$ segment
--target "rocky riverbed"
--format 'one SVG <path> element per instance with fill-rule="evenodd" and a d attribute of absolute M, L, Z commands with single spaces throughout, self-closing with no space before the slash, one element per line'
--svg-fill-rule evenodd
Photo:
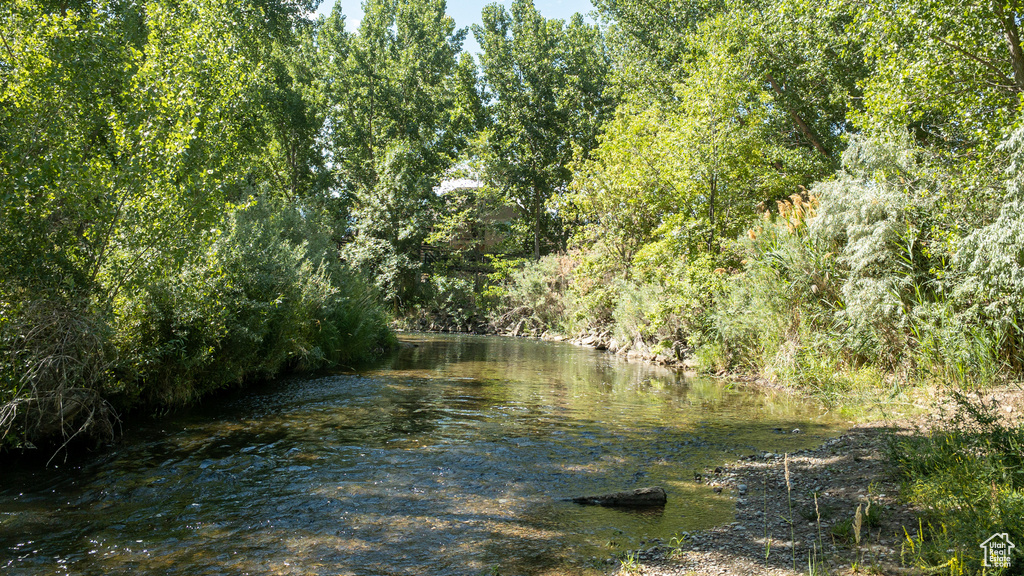
<path fill-rule="evenodd" d="M 746 455 L 727 465 L 704 471 L 693 481 L 707 483 L 736 499 L 736 519 L 729 525 L 679 536 L 668 542 L 652 542 L 620 564 L 619 574 L 652 576 L 727 575 L 862 574 L 928 574 L 905 563 L 903 554 L 908 538 L 918 539 L 922 511 L 899 501 L 899 481 L 887 456 L 888 443 L 898 436 L 927 434 L 949 418 L 955 403 L 940 390 L 931 392 L 931 408 L 916 402 L 917 413 L 899 420 L 860 424 L 817 448 L 788 455 L 764 453 Z M 1007 425 L 1019 425 L 1024 415 L 1024 392 L 1019 385 L 1007 385 L 970 393 L 971 399 L 994 409 L 994 414 Z M 858 540 L 855 518 L 861 508 L 861 528 Z"/>

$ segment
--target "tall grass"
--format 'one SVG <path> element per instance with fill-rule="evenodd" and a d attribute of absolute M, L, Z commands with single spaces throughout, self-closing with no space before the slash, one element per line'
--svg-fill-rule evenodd
<path fill-rule="evenodd" d="M 113 436 L 116 417 L 110 404 L 98 391 L 112 360 L 108 342 L 109 328 L 100 315 L 90 309 L 84 298 L 67 299 L 48 294 L 25 303 L 0 326 L 0 338 L 4 360 L 0 376 L 0 441 L 14 442 L 18 436 L 28 439 L 56 438 L 67 441 L 78 437 L 108 439 Z"/>
<path fill-rule="evenodd" d="M 1000 417 L 997 405 L 954 391 L 955 409 L 938 429 L 925 436 L 894 439 L 890 447 L 890 457 L 897 465 L 903 481 L 905 495 L 924 511 L 924 518 L 915 536 L 908 532 L 904 550 L 905 562 L 924 569 L 942 568 L 944 573 L 959 574 L 983 573 L 983 552 L 979 545 L 995 533 L 1007 533 L 1013 543 L 1024 542 L 1024 423 L 1009 424 Z M 1017 553 L 1007 573 L 1024 573 L 1024 562 Z"/>

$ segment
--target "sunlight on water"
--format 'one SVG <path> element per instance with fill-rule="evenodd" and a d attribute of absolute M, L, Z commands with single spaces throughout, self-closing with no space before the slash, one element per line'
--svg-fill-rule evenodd
<path fill-rule="evenodd" d="M 503 573 L 587 573 L 615 552 L 639 546 L 639 541 L 731 521 L 735 501 L 693 481 L 693 471 L 760 450 L 783 452 L 811 446 L 836 432 L 836 425 L 814 407 L 789 397 L 744 391 L 712 380 L 689 379 L 672 370 L 621 361 L 607 354 L 563 344 L 501 338 L 407 334 L 402 339 L 406 346 L 387 362 L 362 373 L 286 380 L 213 401 L 190 413 L 134 428 L 117 449 L 86 465 L 43 471 L 24 468 L 0 470 L 0 569 L 9 574 L 103 574 L 132 571 L 173 574 L 480 574 L 496 568 Z M 563 499 L 653 485 L 665 487 L 670 499 L 664 508 L 641 511 L 576 506 Z M 802 434 L 781 434 L 798 427 Z"/>

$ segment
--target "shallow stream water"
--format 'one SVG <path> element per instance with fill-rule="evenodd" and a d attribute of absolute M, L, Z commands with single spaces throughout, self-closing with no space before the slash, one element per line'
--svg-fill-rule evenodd
<path fill-rule="evenodd" d="M 561 574 L 588 571 L 619 551 L 638 547 L 641 541 L 732 521 L 734 497 L 694 482 L 694 471 L 759 451 L 783 452 L 816 445 L 839 428 L 815 406 L 783 395 L 769 395 L 638 363 L 573 345 L 494 337 L 403 334 L 404 347 L 387 362 L 359 373 L 284 380 L 213 400 L 199 409 L 132 428 L 115 449 L 85 464 L 40 468 L 8 466 L 0 471 L 0 572 L 7 574 L 299 574 L 394 575 Z M 664 486 L 670 500 L 664 508 L 636 511 L 577 506 L 563 499 L 654 485 Z"/>

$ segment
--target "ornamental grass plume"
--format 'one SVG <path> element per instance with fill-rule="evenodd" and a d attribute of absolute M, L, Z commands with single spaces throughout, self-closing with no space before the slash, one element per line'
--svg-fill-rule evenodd
<path fill-rule="evenodd" d="M 862 508 L 862 504 L 858 504 L 853 523 L 855 543 L 860 547 L 861 539 L 861 532 L 863 520 Z"/>

